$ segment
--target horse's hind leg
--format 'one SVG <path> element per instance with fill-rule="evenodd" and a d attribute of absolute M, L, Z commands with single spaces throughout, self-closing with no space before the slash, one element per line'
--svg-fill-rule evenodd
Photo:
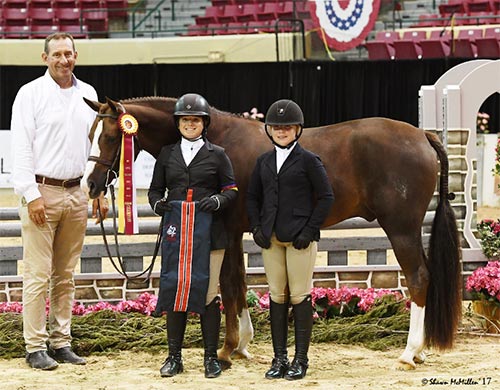
<path fill-rule="evenodd" d="M 398 369 L 408 370 L 416 367 L 416 362 L 421 364 L 425 359 L 425 354 L 423 350 L 425 346 L 425 333 L 424 329 L 425 311 L 425 305 L 429 280 L 429 274 L 425 262 L 425 257 L 419 228 L 412 234 L 408 234 L 394 233 L 389 236 L 393 249 L 404 274 L 406 279 L 406 284 L 412 301 L 410 313 L 410 326 L 405 350 L 398 359 Z"/>
<path fill-rule="evenodd" d="M 230 238 L 230 242 L 226 251 L 221 273 L 220 282 L 221 293 L 225 312 L 225 318 L 226 332 L 223 346 L 218 352 L 219 359 L 224 368 L 230 367 L 232 363 L 231 356 L 234 352 L 246 357 L 250 356 L 247 350 L 247 345 L 253 337 L 253 329 L 249 313 L 246 302 L 246 290 L 245 271 L 243 258 L 242 235 L 233 234 Z M 240 315 L 240 319 L 238 322 L 238 315 Z"/>

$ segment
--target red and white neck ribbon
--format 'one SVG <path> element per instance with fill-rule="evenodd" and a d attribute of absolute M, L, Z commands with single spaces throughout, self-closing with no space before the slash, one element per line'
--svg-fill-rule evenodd
<path fill-rule="evenodd" d="M 123 133 L 122 140 L 120 160 L 119 190 L 118 193 L 118 232 L 128 235 L 138 234 L 138 218 L 136 196 L 135 178 L 133 174 L 135 152 L 134 154 L 134 141 L 133 137 L 137 135 L 138 129 L 138 123 L 135 117 L 127 113 L 122 113 L 118 118 L 118 124 Z"/>

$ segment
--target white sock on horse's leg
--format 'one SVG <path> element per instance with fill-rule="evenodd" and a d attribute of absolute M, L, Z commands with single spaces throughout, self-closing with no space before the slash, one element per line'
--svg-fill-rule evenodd
<path fill-rule="evenodd" d="M 425 307 L 419 307 L 413 302 L 411 303 L 410 320 L 410 327 L 405 350 L 399 358 L 398 361 L 402 363 L 408 364 L 413 367 L 416 367 L 414 358 L 420 359 L 422 357 L 425 339 L 424 331 Z M 425 353 L 423 357 L 425 360 Z"/>
<path fill-rule="evenodd" d="M 248 352 L 247 347 L 248 343 L 252 340 L 254 335 L 254 331 L 251 320 L 249 310 L 247 309 L 243 309 L 239 318 L 239 343 L 236 352 L 241 354 L 247 358 L 251 358 L 251 354 Z"/>

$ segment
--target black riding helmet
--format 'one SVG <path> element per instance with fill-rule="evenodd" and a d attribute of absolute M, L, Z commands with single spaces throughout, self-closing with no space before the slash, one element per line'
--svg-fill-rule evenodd
<path fill-rule="evenodd" d="M 175 105 L 174 112 L 174 118 L 177 129 L 179 125 L 179 118 L 182 116 L 199 116 L 203 118 L 204 126 L 202 136 L 205 138 L 208 127 L 210 123 L 210 107 L 208 103 L 204 97 L 198 94 L 193 93 L 189 93 L 180 97 L 177 101 Z"/>
<path fill-rule="evenodd" d="M 269 108 L 266 114 L 265 121 L 265 127 L 266 133 L 273 143 L 275 145 L 281 148 L 289 148 L 301 137 L 304 121 L 303 113 L 298 104 L 291 100 L 287 99 L 282 99 L 273 103 Z M 294 141 L 284 147 L 275 143 L 267 127 L 274 125 L 299 125 L 300 128 Z"/>

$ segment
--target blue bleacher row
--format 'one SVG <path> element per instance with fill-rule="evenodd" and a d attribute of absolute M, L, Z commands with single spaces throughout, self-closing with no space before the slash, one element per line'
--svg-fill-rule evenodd
<path fill-rule="evenodd" d="M 365 46 L 368 51 L 369 60 L 412 59 L 441 58 L 450 56 L 460 58 L 500 58 L 500 26 L 483 26 L 475 28 L 462 27 L 458 28 L 444 27 L 440 29 L 433 29 L 429 31 L 421 29 L 409 29 L 401 32 L 397 31 L 379 31 L 374 40 L 365 42 Z"/>
<path fill-rule="evenodd" d="M 59 31 L 66 31 L 72 33 L 75 38 L 87 38 L 89 31 L 104 32 L 108 30 L 108 23 L 111 18 L 122 19 L 126 20 L 127 14 L 128 0 L 3 0 L 0 10 L 0 38 L 43 38 L 52 32 Z"/>

